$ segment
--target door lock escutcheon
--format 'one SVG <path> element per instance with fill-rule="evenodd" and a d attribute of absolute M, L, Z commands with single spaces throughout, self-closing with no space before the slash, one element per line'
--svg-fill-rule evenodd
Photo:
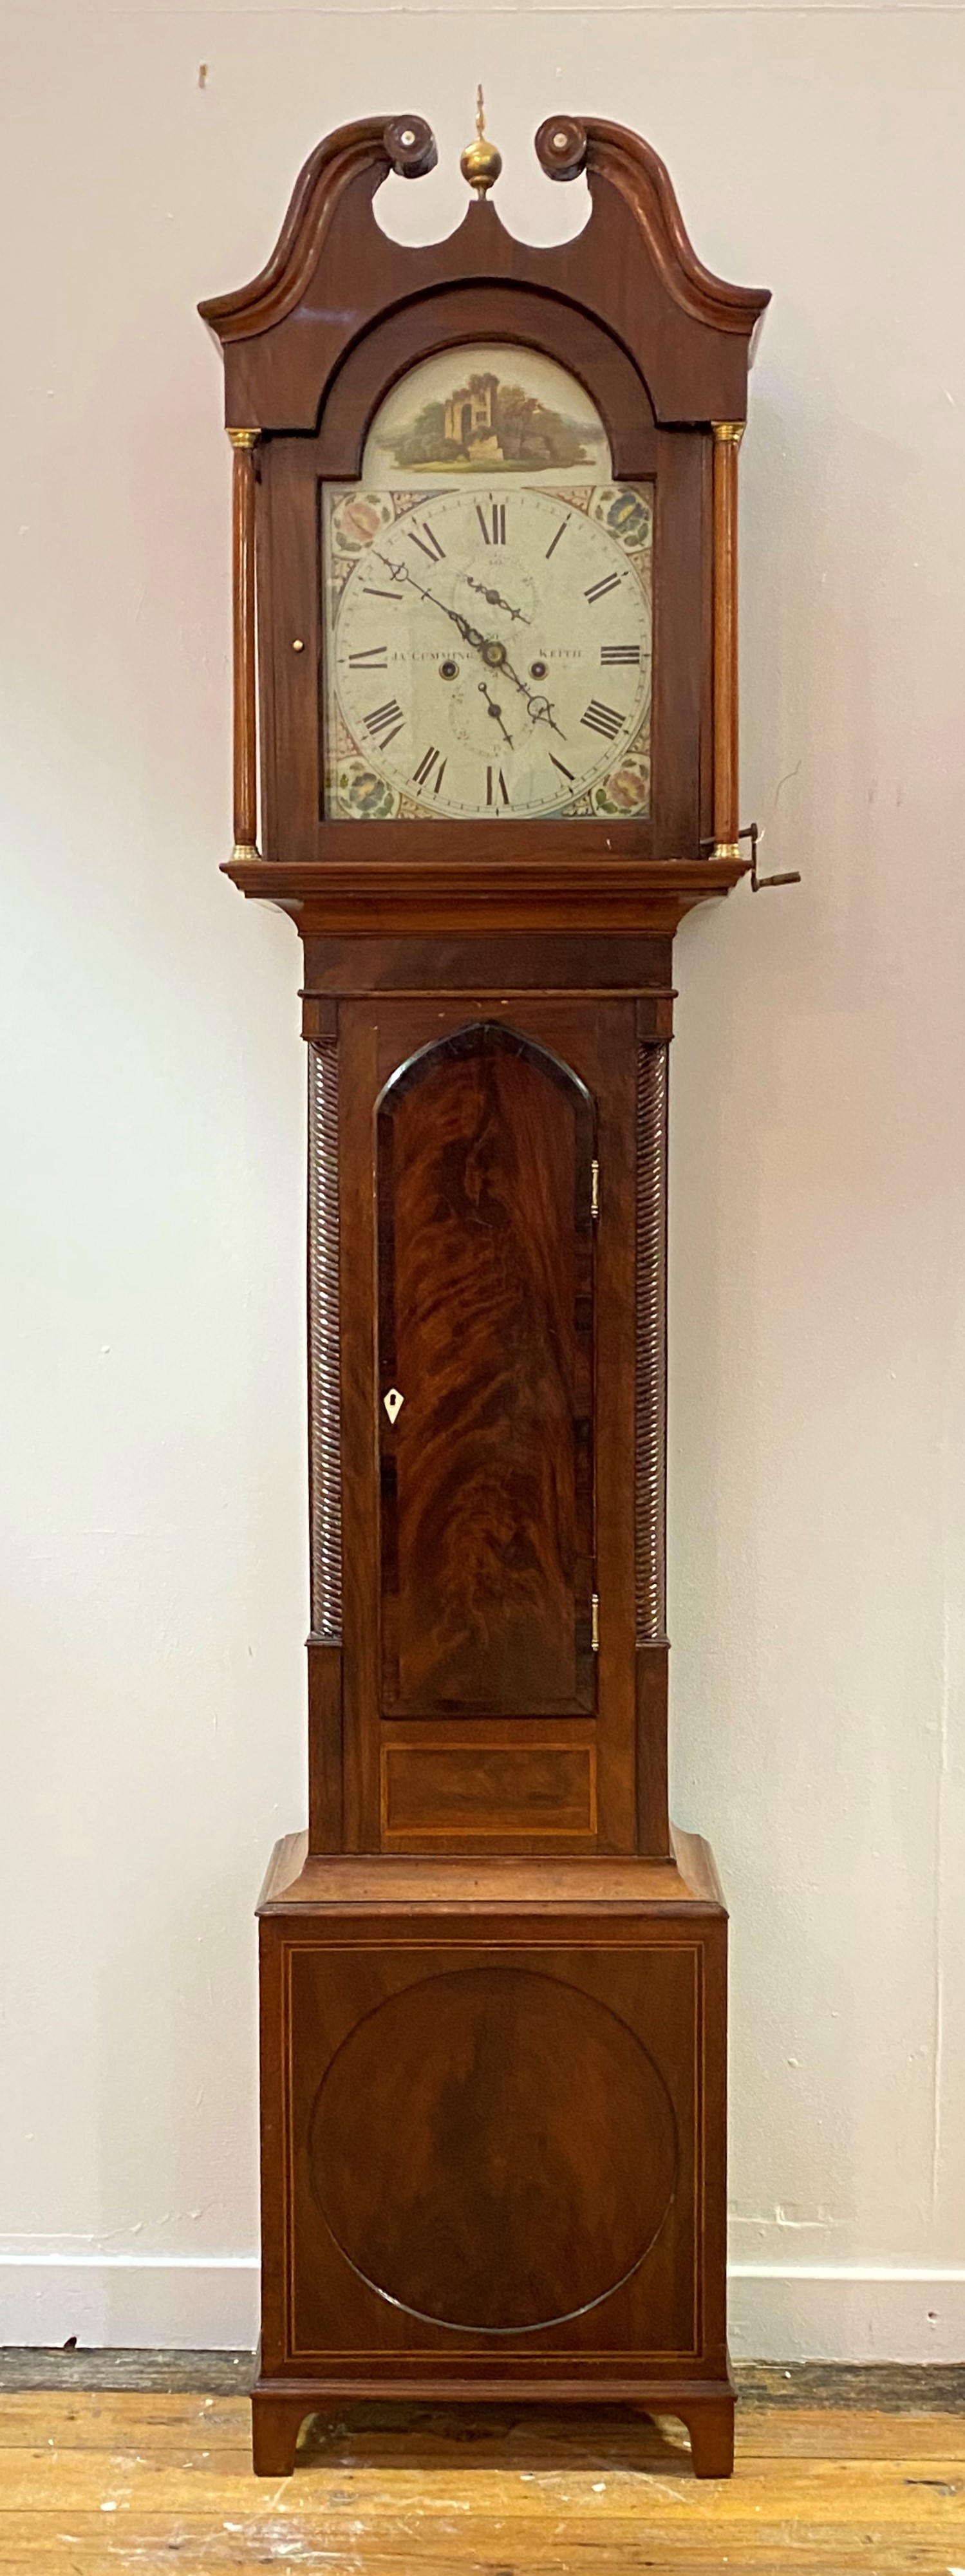
<path fill-rule="evenodd" d="M 391 1387 L 385 1394 L 383 1398 L 384 1406 L 390 1422 L 394 1426 L 404 1402 L 404 1398 L 401 1392 L 395 1387 Z"/>

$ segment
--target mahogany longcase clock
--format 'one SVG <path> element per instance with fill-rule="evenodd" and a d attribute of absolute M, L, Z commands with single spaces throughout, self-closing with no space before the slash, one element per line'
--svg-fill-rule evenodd
<path fill-rule="evenodd" d="M 435 163 L 433 134 L 414 117 L 357 123 L 325 138 L 300 176 L 276 252 L 254 284 L 201 307 L 223 346 L 234 483 L 235 885 L 288 910 L 301 936 L 309 1082 L 308 1301 L 311 1555 L 308 1830 L 277 1845 L 261 1899 L 263 2332 L 253 2420 L 256 2468 L 283 2473 L 311 2409 L 350 2395 L 635 2400 L 684 2419 L 700 2476 L 731 2469 L 734 2412 L 725 2331 L 725 1907 L 707 1846 L 668 1827 L 664 1567 L 667 1082 L 673 935 L 685 912 L 741 877 L 736 796 L 736 476 L 751 337 L 768 297 L 713 278 L 690 247 L 665 168 L 644 141 L 599 120 L 550 119 L 535 140 L 549 178 L 588 173 L 592 215 L 577 240 L 540 250 L 509 237 L 489 200 L 500 158 L 482 138 L 464 157 L 468 212 L 451 240 L 414 250 L 384 237 L 371 203 L 389 169 L 415 179 Z"/>

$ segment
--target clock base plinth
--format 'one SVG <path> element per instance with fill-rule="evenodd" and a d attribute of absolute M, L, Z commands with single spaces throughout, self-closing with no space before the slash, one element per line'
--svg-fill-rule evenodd
<path fill-rule="evenodd" d="M 505 2406 L 528 2402 L 547 2404 L 630 2404 L 642 2414 L 675 2417 L 682 2422 L 690 2435 L 692 2472 L 697 2479 L 723 2479 L 733 2475 L 735 2395 L 729 2372 L 721 2380 L 699 2383 L 621 2381 L 584 2388 L 569 2383 L 536 2385 L 530 2380 L 462 2385 L 450 2374 L 419 2390 L 426 2403 L 495 2402 Z M 362 2383 L 331 2379 L 291 2382 L 260 2378 L 252 2390 L 253 2468 L 257 2476 L 286 2476 L 294 2472 L 300 2429 L 311 2416 L 353 2402 L 403 2400 L 397 2379 L 385 2377 Z"/>
<path fill-rule="evenodd" d="M 622 2404 L 679 2417 L 689 2428 L 697 2476 L 730 2474 L 734 2403 L 725 2344 L 726 1913 L 707 1846 L 676 1836 L 674 1861 L 307 1857 L 305 1836 L 278 1845 L 261 1902 L 263 2324 L 261 2374 L 253 2395 L 255 2469 L 285 2475 L 305 2416 L 351 2399 Z"/>

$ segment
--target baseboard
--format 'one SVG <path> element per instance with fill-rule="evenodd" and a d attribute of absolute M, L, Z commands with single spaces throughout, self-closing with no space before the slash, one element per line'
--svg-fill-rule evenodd
<path fill-rule="evenodd" d="M 735 2263 L 729 2269 L 728 2308 L 730 2349 L 735 2360 L 946 2364 L 965 2360 L 965 2267 L 922 2268 L 889 2266 L 804 2266 L 783 2268 Z"/>
<path fill-rule="evenodd" d="M 86 2347 L 249 2351 L 258 2339 L 258 2257 L 176 2257 L 47 2251 L 0 2255 L 0 2345 L 60 2347 L 73 2338 Z M 774 2267 L 738 2263 L 731 2267 L 729 2293 L 730 2343 L 735 2360 L 946 2363 L 965 2360 L 965 2268 L 826 2266 Z"/>
<path fill-rule="evenodd" d="M 253 2350 L 259 2331 L 259 2262 L 257 2257 L 179 2257 L 45 2251 L 41 2254 L 0 2254 L 0 2344 L 60 2347 L 72 2338 L 89 2347 Z"/>

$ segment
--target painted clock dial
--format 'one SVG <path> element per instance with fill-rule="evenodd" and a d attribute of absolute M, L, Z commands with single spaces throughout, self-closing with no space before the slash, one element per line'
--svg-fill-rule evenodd
<path fill-rule="evenodd" d="M 525 349 L 474 348 L 431 358 L 394 388 L 370 432 L 359 483 L 323 486 L 325 811 L 342 819 L 646 816 L 650 808 L 652 487 L 613 481 L 604 428 L 582 388 L 552 361 Z"/>

